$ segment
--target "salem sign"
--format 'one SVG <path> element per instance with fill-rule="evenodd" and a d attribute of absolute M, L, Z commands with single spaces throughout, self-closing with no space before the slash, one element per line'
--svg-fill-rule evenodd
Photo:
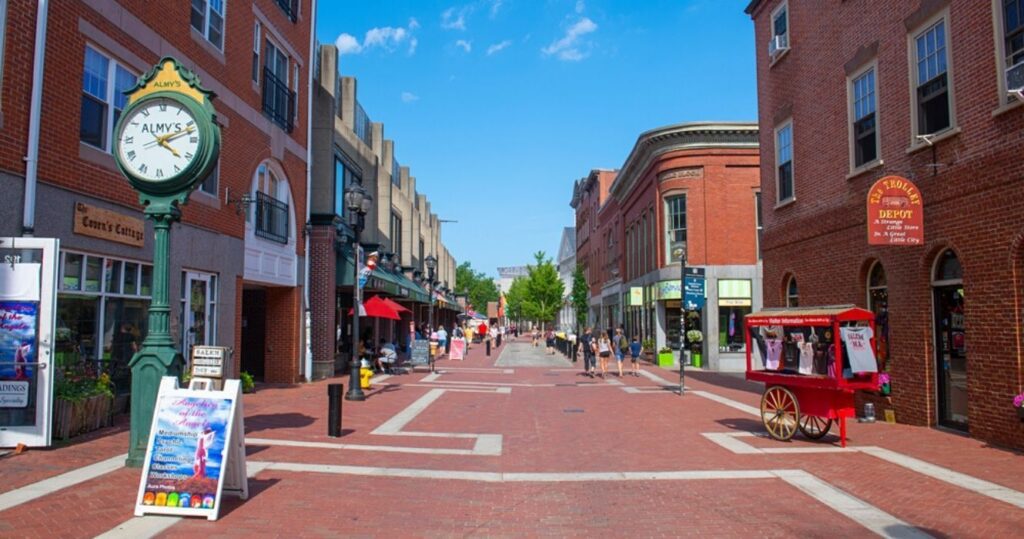
<path fill-rule="evenodd" d="M 922 245 L 924 241 L 923 226 L 923 204 L 919 190 L 910 180 L 897 176 L 886 176 L 877 181 L 869 190 L 867 204 L 868 244 L 873 245 Z"/>

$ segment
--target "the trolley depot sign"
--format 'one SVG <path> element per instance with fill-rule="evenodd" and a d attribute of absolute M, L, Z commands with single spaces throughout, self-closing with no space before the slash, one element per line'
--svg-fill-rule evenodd
<path fill-rule="evenodd" d="M 886 176 L 877 181 L 869 190 L 867 201 L 868 243 L 872 245 L 922 245 L 924 241 L 923 218 L 923 205 L 920 192 L 913 182 L 905 178 L 897 176 Z"/>

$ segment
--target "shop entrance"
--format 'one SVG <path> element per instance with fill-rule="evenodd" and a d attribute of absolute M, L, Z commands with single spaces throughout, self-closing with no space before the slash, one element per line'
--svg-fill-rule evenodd
<path fill-rule="evenodd" d="M 215 345 L 214 317 L 216 297 L 215 282 L 215 276 L 210 274 L 194 272 L 184 272 L 184 307 L 183 311 L 185 331 L 182 332 L 182 350 L 187 362 L 191 355 L 191 350 L 193 346 Z"/>
<path fill-rule="evenodd" d="M 940 257 L 937 263 L 933 283 L 933 304 L 934 314 L 938 423 L 944 426 L 966 431 L 968 427 L 967 364 L 964 307 L 964 291 L 962 283 L 962 270 L 956 254 L 948 249 Z"/>
<path fill-rule="evenodd" d="M 265 377 L 265 346 L 266 324 L 266 290 L 257 288 L 247 288 L 243 290 L 241 348 L 241 370 L 250 374 L 257 380 L 263 381 Z"/>

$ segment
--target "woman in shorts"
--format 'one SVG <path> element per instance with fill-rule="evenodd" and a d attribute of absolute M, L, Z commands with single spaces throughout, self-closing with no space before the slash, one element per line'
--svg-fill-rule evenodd
<path fill-rule="evenodd" d="M 607 331 L 603 331 L 598 341 L 598 349 L 599 365 L 601 370 L 600 377 L 604 378 L 607 371 L 607 364 L 612 352 L 612 345 L 608 335 Z"/>

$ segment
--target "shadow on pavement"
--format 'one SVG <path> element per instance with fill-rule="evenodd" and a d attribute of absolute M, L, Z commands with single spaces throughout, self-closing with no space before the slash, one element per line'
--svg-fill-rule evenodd
<path fill-rule="evenodd" d="M 707 384 L 729 389 L 737 390 L 759 395 L 763 393 L 764 389 L 764 385 L 759 382 L 746 381 L 741 372 L 738 376 L 717 373 L 686 370 L 686 377 L 694 379 Z"/>
<path fill-rule="evenodd" d="M 244 505 L 250 500 L 258 496 L 282 480 L 275 478 L 262 479 L 252 478 L 248 478 L 248 500 L 244 500 L 240 499 L 239 497 L 228 494 L 223 497 L 222 506 L 219 516 L 222 519 L 231 513 L 236 509 Z"/>
<path fill-rule="evenodd" d="M 315 422 L 316 418 L 299 413 L 283 413 L 279 414 L 264 414 L 245 417 L 246 434 L 256 432 L 281 428 L 299 428 L 309 426 Z"/>

